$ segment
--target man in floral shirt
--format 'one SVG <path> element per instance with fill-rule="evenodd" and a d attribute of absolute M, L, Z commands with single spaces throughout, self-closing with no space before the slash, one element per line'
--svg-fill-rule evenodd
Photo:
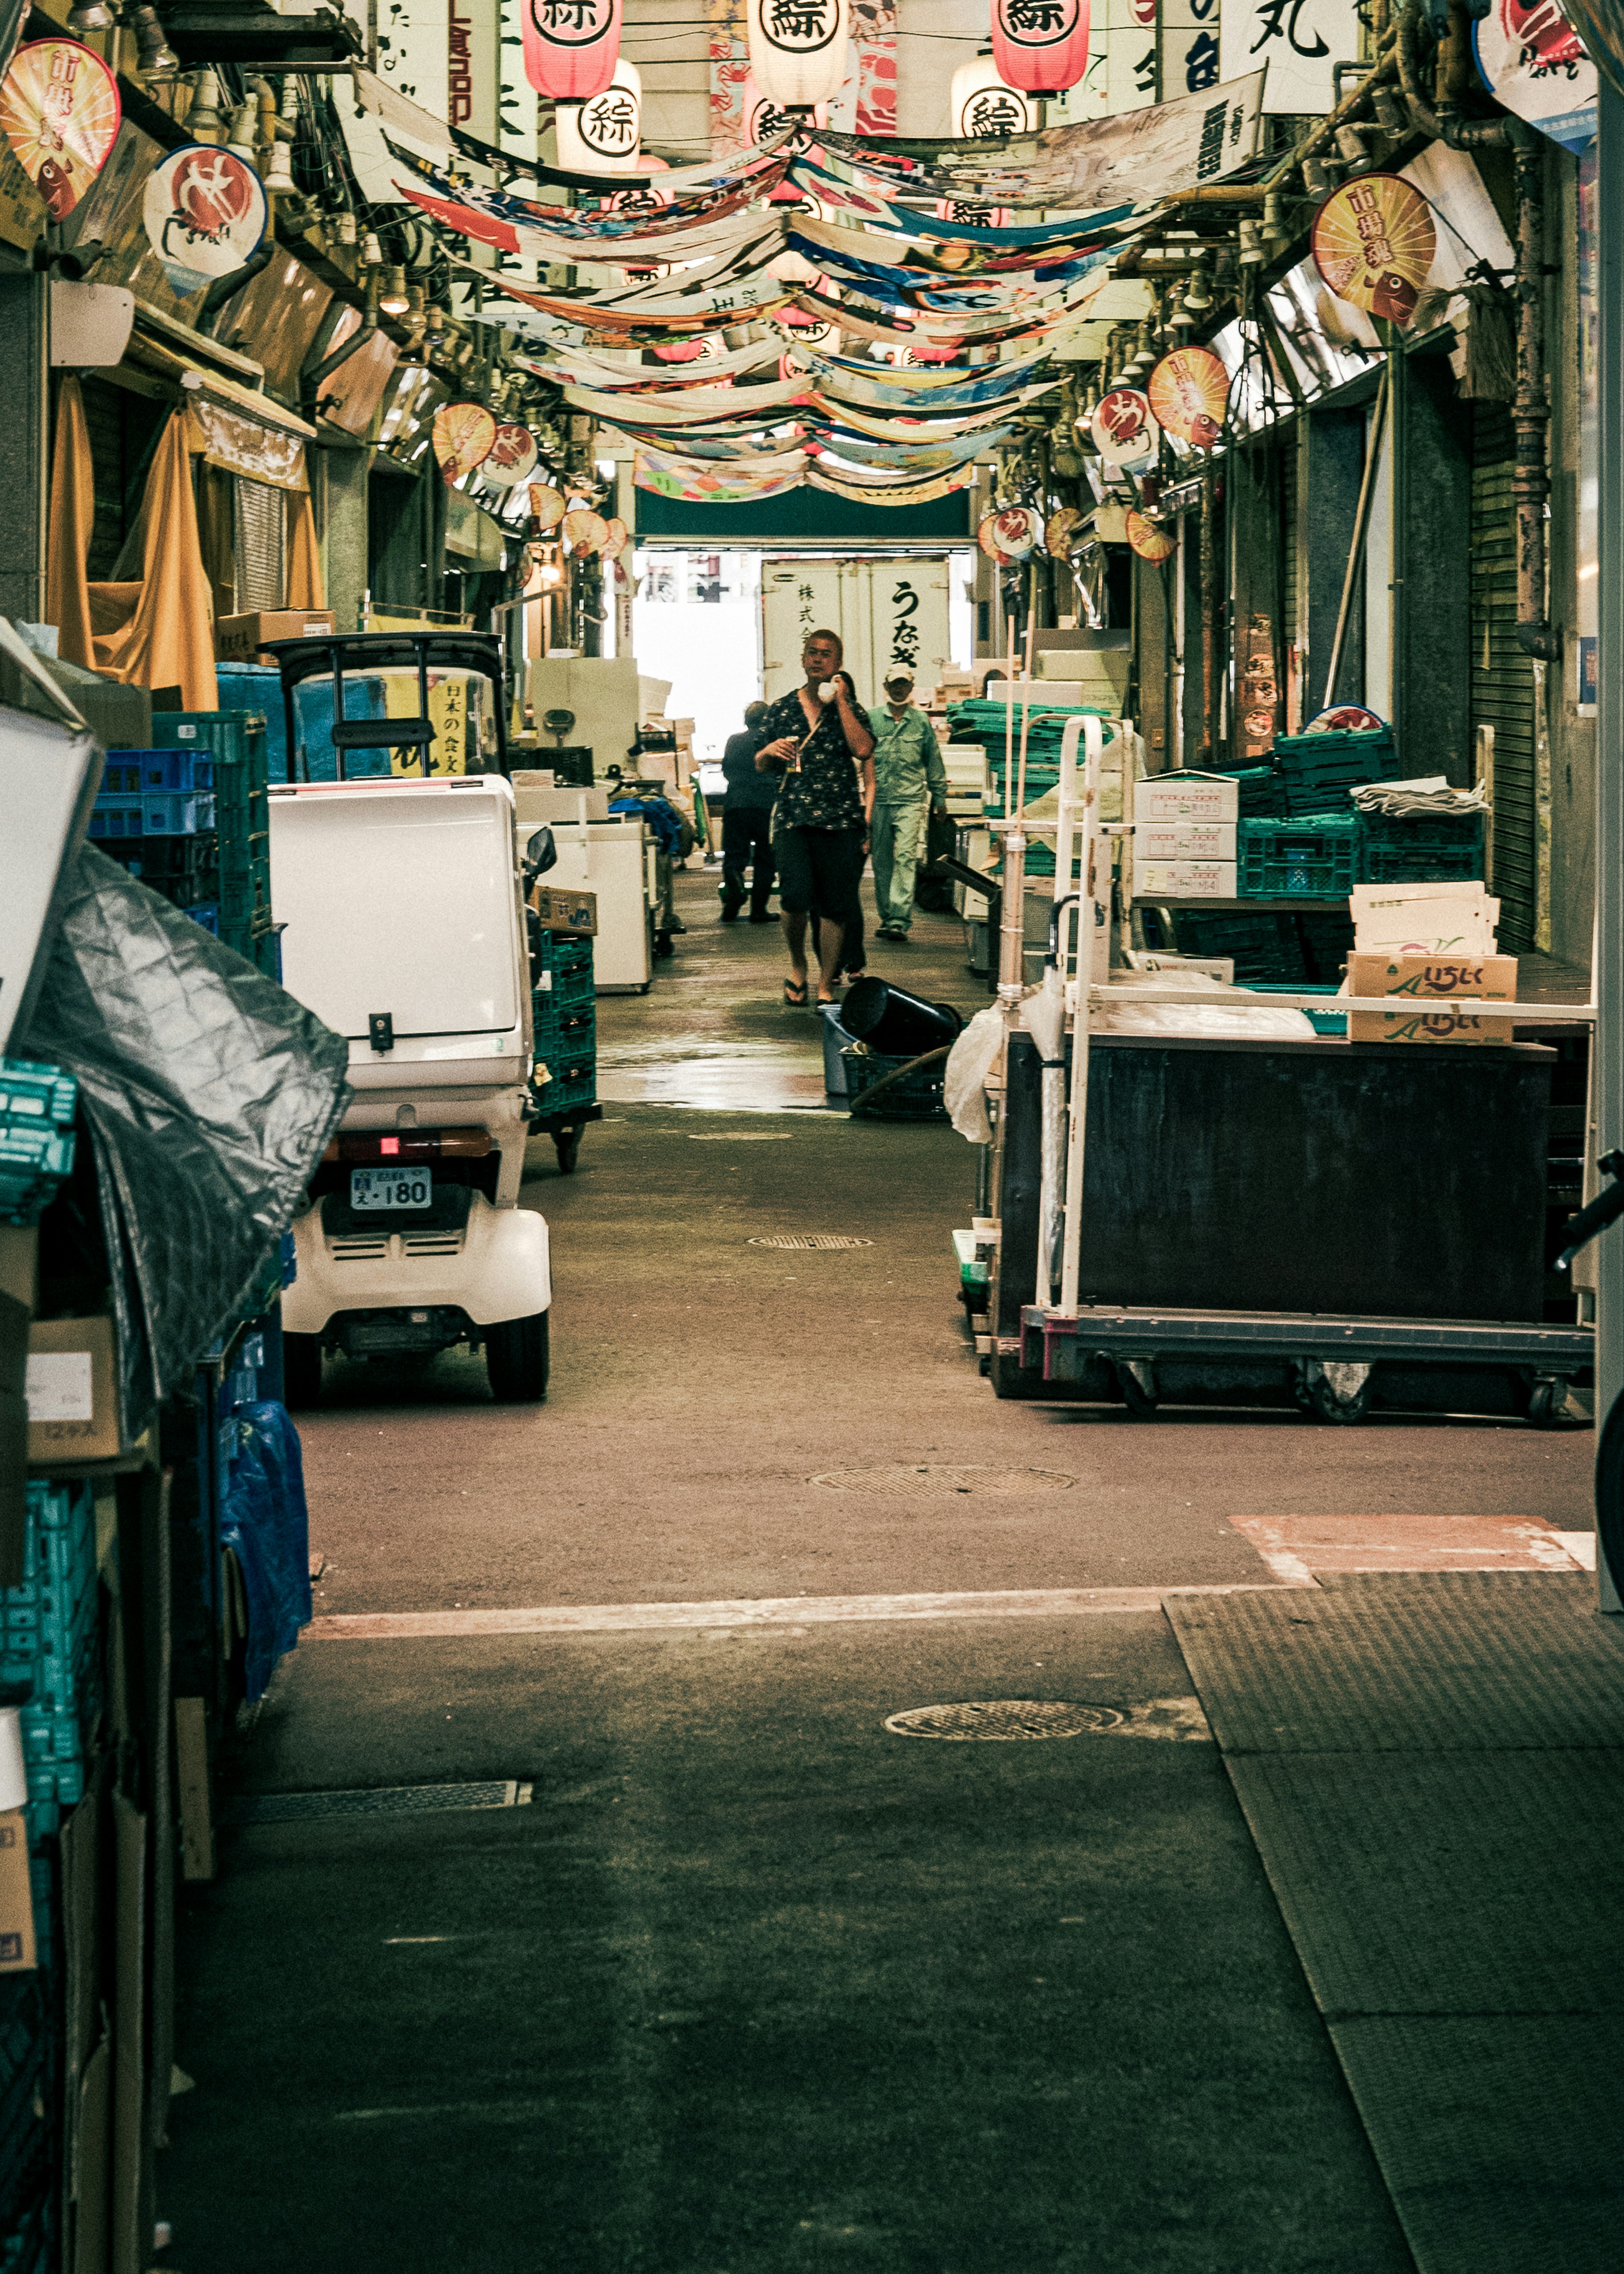
<path fill-rule="evenodd" d="M 867 714 L 839 675 L 843 645 L 836 633 L 822 629 L 808 636 L 801 656 L 806 682 L 772 705 L 760 727 L 764 738 L 756 756 L 757 769 L 781 776 L 773 835 L 778 860 L 780 907 L 793 972 L 783 990 L 786 1005 L 801 1008 L 808 1003 L 807 924 L 811 911 L 819 915 L 819 1003 L 832 1001 L 849 913 L 857 904 L 874 796 L 874 737 Z"/>

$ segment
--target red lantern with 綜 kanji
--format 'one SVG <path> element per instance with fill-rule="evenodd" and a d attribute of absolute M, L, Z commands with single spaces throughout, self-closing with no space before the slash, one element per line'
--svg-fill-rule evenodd
<path fill-rule="evenodd" d="M 1054 93 L 1069 88 L 1084 79 L 1088 65 L 1090 33 L 1090 0 L 992 0 L 991 27 L 993 55 L 1001 78 L 1007 86 L 1028 93 Z"/>
<path fill-rule="evenodd" d="M 537 92 L 559 102 L 583 102 L 603 93 L 612 82 L 619 58 L 622 0 L 520 0 L 524 69 L 527 79 Z"/>

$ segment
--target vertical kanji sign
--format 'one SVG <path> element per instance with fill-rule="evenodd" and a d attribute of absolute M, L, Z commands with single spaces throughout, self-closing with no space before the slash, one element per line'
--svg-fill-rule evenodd
<path fill-rule="evenodd" d="M 1266 113 L 1309 114 L 1329 112 L 1335 102 L 1335 65 L 1357 58 L 1360 21 L 1350 0 L 1223 0 L 1222 39 L 1222 77 L 1226 80 L 1244 77 L 1267 64 L 1267 74 L 1262 107 Z M 1217 32 L 1218 7 L 1212 6 L 1213 31 Z"/>

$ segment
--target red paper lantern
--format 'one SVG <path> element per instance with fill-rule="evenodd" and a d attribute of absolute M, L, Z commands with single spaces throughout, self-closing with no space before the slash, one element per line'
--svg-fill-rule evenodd
<path fill-rule="evenodd" d="M 583 102 L 605 91 L 611 84 L 619 57 L 622 0 L 522 0 L 521 16 L 524 68 L 528 81 L 538 93 L 560 102 Z"/>
<path fill-rule="evenodd" d="M 1090 34 L 1090 0 L 993 0 L 991 17 L 992 52 L 1001 78 L 1008 87 L 1029 93 L 1053 93 L 1069 88 L 1084 79 L 1088 65 Z"/>

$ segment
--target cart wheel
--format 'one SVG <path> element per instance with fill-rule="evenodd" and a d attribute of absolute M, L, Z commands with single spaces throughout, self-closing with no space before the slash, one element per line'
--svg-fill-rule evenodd
<path fill-rule="evenodd" d="M 505 1403 L 541 1402 L 546 1396 L 550 1368 L 550 1313 L 546 1311 L 528 1317 L 489 1325 L 484 1329 L 488 1380 L 495 1400 Z"/>
<path fill-rule="evenodd" d="M 1148 1366 L 1138 1368 L 1127 1363 L 1118 1363 L 1115 1369 L 1125 1407 L 1131 1418 L 1139 1420 L 1155 1419 L 1158 1410 L 1158 1401 L 1153 1375 Z"/>
<path fill-rule="evenodd" d="M 285 1403 L 289 1411 L 311 1410 L 319 1404 L 322 1374 L 321 1341 L 320 1336 L 283 1331 L 282 1341 L 284 1389 Z"/>
<path fill-rule="evenodd" d="M 559 1171 L 564 1175 L 573 1174 L 576 1165 L 580 1141 L 580 1133 L 572 1129 L 555 1131 L 554 1140 Z"/>
<path fill-rule="evenodd" d="M 1350 1425 L 1363 1420 L 1369 1408 L 1371 1394 L 1371 1382 L 1368 1376 L 1350 1398 L 1340 1397 L 1330 1382 L 1322 1374 L 1313 1382 L 1310 1394 L 1313 1413 L 1320 1421 L 1341 1425 Z"/>
<path fill-rule="evenodd" d="M 654 939 L 654 953 L 657 959 L 666 959 L 673 956 L 674 951 L 672 935 L 668 932 L 660 931 L 656 933 Z"/>
<path fill-rule="evenodd" d="M 1530 1427 L 1544 1429 L 1556 1428 L 1563 1425 L 1562 1409 L 1566 1396 L 1566 1384 L 1548 1380 L 1542 1380 L 1536 1382 L 1530 1393 L 1525 1416 Z"/>

